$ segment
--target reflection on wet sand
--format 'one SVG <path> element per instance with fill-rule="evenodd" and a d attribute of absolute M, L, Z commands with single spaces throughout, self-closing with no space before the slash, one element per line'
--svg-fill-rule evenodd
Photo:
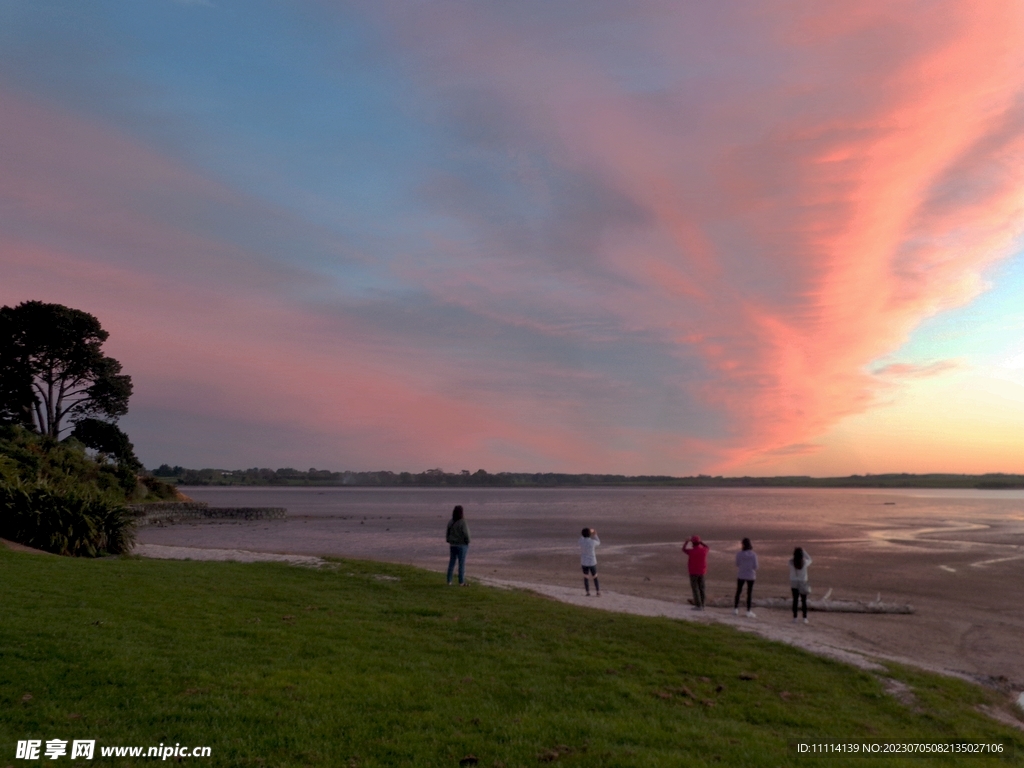
<path fill-rule="evenodd" d="M 961 546 L 968 546 L 971 542 L 951 542 L 935 538 L 927 538 L 929 534 L 944 534 L 959 533 L 969 531 L 988 530 L 990 525 L 961 521 L 946 521 L 944 525 L 913 529 L 885 529 L 868 532 L 868 536 L 880 542 L 895 544 L 899 542 L 939 542 Z"/>

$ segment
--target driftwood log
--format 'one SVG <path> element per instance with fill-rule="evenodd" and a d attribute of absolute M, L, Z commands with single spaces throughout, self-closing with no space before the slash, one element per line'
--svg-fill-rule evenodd
<path fill-rule="evenodd" d="M 912 605 L 906 604 L 884 603 L 879 594 L 874 601 L 865 601 L 838 599 L 830 599 L 831 589 L 821 598 L 817 599 L 807 598 L 807 608 L 813 611 L 830 612 L 872 613 L 877 614 L 912 614 L 916 611 Z M 792 609 L 792 597 L 787 597 L 754 598 L 752 602 L 753 607 L 788 609 Z M 723 597 L 710 600 L 706 604 L 711 607 L 726 608 L 732 608 L 734 600 L 730 598 Z M 745 605 L 745 601 L 741 599 L 741 606 Z"/>

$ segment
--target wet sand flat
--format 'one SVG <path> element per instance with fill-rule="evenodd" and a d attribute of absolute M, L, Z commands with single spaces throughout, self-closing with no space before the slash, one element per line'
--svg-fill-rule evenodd
<path fill-rule="evenodd" d="M 375 559 L 443 570 L 448 562 L 443 530 L 453 504 L 464 504 L 473 536 L 468 562 L 468 575 L 582 589 L 576 542 L 581 526 L 594 526 L 600 534 L 599 573 L 606 591 L 683 603 L 690 594 L 680 542 L 695 532 L 709 543 L 709 597 L 732 596 L 735 586 L 734 554 L 743 535 L 752 538 L 761 563 L 754 597 L 789 595 L 787 560 L 796 544 L 805 547 L 814 560 L 809 573 L 817 597 L 832 589 L 832 597 L 902 603 L 915 605 L 915 615 L 811 613 L 811 628 L 820 641 L 878 656 L 913 659 L 925 667 L 959 673 L 1008 690 L 1024 691 L 1024 502 L 1022 491 L 988 491 L 764 489 L 275 489 L 191 488 L 184 491 L 195 499 L 223 506 L 284 506 L 290 511 L 287 520 L 190 523 L 140 529 L 140 543 Z M 791 623 L 788 611 L 761 609 L 752 621 L 781 626 Z"/>

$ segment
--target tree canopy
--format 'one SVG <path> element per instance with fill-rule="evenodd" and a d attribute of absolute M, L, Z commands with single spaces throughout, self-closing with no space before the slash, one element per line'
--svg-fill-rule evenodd
<path fill-rule="evenodd" d="M 112 423 L 126 413 L 132 389 L 131 377 L 121 373 L 121 363 L 103 353 L 101 347 L 109 335 L 93 315 L 58 304 L 29 301 L 14 307 L 0 307 L 0 421 L 23 425 L 40 434 L 59 439 L 62 433 L 85 419 L 101 418 Z"/>
<path fill-rule="evenodd" d="M 84 445 L 100 453 L 114 458 L 121 465 L 126 467 L 134 472 L 140 470 L 142 466 L 134 452 L 134 447 L 126 433 L 119 429 L 115 424 L 92 418 L 86 418 L 77 422 L 71 436 L 79 441 Z"/>

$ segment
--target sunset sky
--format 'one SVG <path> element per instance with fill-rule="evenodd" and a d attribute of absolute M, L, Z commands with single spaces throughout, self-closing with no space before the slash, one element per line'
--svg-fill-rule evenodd
<path fill-rule="evenodd" d="M 70 305 L 96 315 L 111 334 L 107 348 L 136 383 L 130 413 L 121 420 L 145 465 L 346 469 L 535 471 L 742 475 L 1024 471 L 1024 4 L 1016 0 L 811 2 L 698 0 L 398 0 L 270 2 L 259 0 L 0 0 L 0 305 L 33 299 Z"/>

